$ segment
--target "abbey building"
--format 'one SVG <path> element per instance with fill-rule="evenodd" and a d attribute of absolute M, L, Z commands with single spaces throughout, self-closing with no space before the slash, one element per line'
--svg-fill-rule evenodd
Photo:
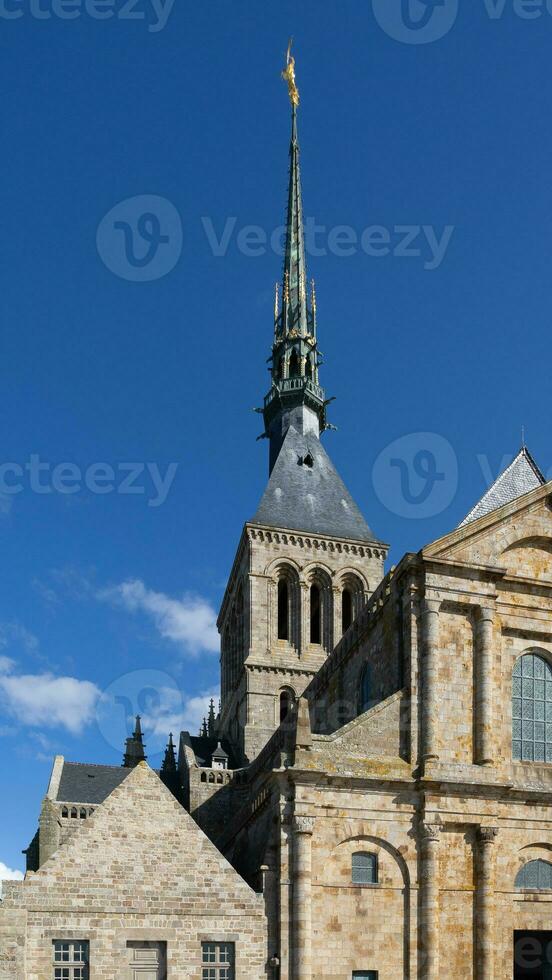
<path fill-rule="evenodd" d="M 459 526 L 385 573 L 387 546 L 371 531 L 323 447 L 327 402 L 321 379 L 315 292 L 306 276 L 296 98 L 292 98 L 292 122 L 286 247 L 282 285 L 276 295 L 270 385 L 261 410 L 269 452 L 269 481 L 256 513 L 245 523 L 220 611 L 221 709 L 212 711 L 199 736 L 182 731 L 176 747 L 170 737 L 161 772 L 148 768 L 139 718 L 120 767 L 70 762 L 57 756 L 42 806 L 37 834 L 27 851 L 26 881 L 6 884 L 0 911 L 0 980 L 389 980 L 543 980 L 552 976 L 552 490 L 525 447 Z"/>

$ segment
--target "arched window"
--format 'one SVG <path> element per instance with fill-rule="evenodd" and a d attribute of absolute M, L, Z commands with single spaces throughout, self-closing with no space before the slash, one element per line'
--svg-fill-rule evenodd
<path fill-rule="evenodd" d="M 348 630 L 352 623 L 353 617 L 353 611 L 352 592 L 347 588 L 345 588 L 342 593 L 342 601 L 341 605 L 342 619 L 342 633 L 344 634 Z"/>
<path fill-rule="evenodd" d="M 352 855 L 352 884 L 378 884 L 378 864 L 377 855 L 369 852 L 357 852 Z"/>
<path fill-rule="evenodd" d="M 552 890 L 552 863 L 540 859 L 529 862 L 521 868 L 516 877 L 515 884 L 515 889 L 548 890 Z"/>
<path fill-rule="evenodd" d="M 300 373 L 300 364 L 298 355 L 295 349 L 292 352 L 289 363 L 289 377 L 291 378 L 298 377 Z"/>
<path fill-rule="evenodd" d="M 284 579 L 280 579 L 278 583 L 278 639 L 283 640 L 289 640 L 289 591 L 288 582 Z"/>
<path fill-rule="evenodd" d="M 320 589 L 318 585 L 312 584 L 310 590 L 310 642 L 314 644 L 321 644 L 321 600 Z"/>
<path fill-rule="evenodd" d="M 372 687 L 371 668 L 370 664 L 366 663 L 362 671 L 361 677 L 359 701 L 360 701 L 360 712 L 361 714 L 368 710 L 372 705 L 374 701 L 372 694 Z"/>
<path fill-rule="evenodd" d="M 512 754 L 514 760 L 541 762 L 552 762 L 552 669 L 543 658 L 535 654 L 526 654 L 517 661 L 514 667 L 512 681 Z"/>
<path fill-rule="evenodd" d="M 279 706 L 280 722 L 283 722 L 289 715 L 295 699 L 294 693 L 289 689 L 285 689 L 280 692 Z"/>
<path fill-rule="evenodd" d="M 312 380 L 313 375 L 312 362 L 312 357 L 310 354 L 307 358 L 306 363 L 306 376 L 307 378 Z"/>

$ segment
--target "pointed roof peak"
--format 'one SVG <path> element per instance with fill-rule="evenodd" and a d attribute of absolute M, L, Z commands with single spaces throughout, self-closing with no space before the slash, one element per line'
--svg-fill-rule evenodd
<path fill-rule="evenodd" d="M 172 732 L 169 735 L 169 740 L 166 748 L 161 771 L 163 773 L 175 773 L 177 769 L 175 749 Z"/>
<path fill-rule="evenodd" d="M 143 735 L 141 725 L 141 716 L 137 715 L 135 721 L 135 726 L 134 733 L 126 739 L 126 747 L 122 767 L 135 767 L 141 762 L 146 760 L 145 747 L 143 740 Z"/>
<path fill-rule="evenodd" d="M 518 453 L 510 463 L 499 475 L 490 487 L 458 526 L 463 527 L 545 484 L 546 479 L 527 447 L 523 444 Z"/>
<path fill-rule="evenodd" d="M 370 529 L 358 507 L 350 495 L 318 437 L 313 433 L 303 434 L 291 425 L 287 432 L 261 501 L 253 519 L 252 523 L 358 541 L 370 541 L 385 549 Z"/>

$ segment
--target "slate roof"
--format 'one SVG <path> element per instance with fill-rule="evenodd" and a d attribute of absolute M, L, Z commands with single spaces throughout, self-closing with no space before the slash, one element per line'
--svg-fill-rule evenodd
<path fill-rule="evenodd" d="M 119 786 L 132 770 L 124 766 L 99 766 L 89 762 L 64 762 L 56 798 L 57 803 L 101 803 Z M 151 769 L 158 775 L 159 769 Z"/>
<path fill-rule="evenodd" d="M 293 427 L 289 427 L 265 491 L 253 520 L 254 523 L 348 539 L 380 543 L 371 530 L 351 496 L 318 438 L 313 434 L 302 435 Z M 307 465 L 304 460 L 309 453 L 312 458 L 312 466 Z"/>
<path fill-rule="evenodd" d="M 489 489 L 458 526 L 463 527 L 541 486 L 547 481 L 527 448 L 523 447 L 511 464 L 503 471 Z"/>
<path fill-rule="evenodd" d="M 93 804 L 101 804 L 118 785 L 128 776 L 132 769 L 119 766 L 98 765 L 64 762 L 61 778 L 56 799 L 62 802 Z"/>

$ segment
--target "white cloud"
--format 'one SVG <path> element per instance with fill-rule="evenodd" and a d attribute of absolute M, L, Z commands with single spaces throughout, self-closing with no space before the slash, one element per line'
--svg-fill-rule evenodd
<path fill-rule="evenodd" d="M 93 720 L 95 707 L 100 691 L 93 683 L 70 677 L 60 677 L 48 672 L 34 675 L 14 673 L 15 667 L 14 662 L 5 657 L 0 657 L 0 701 L 6 712 L 19 722 L 34 727 L 42 726 L 49 728 L 63 727 L 73 734 L 78 734 Z"/>
<path fill-rule="evenodd" d="M 159 693 L 159 700 L 154 709 L 147 712 L 141 717 L 144 730 L 154 736 L 159 736 L 165 740 L 169 732 L 178 735 L 182 730 L 188 731 L 193 735 L 197 734 L 199 730 L 204 717 L 208 716 L 210 701 L 212 697 L 217 707 L 219 694 L 217 689 L 189 698 L 183 698 L 179 691 L 171 688 L 163 688 Z"/>
<path fill-rule="evenodd" d="M 0 897 L 2 893 L 2 882 L 11 880 L 22 881 L 24 878 L 24 874 L 19 870 L 11 869 L 2 862 L 0 860 Z"/>
<path fill-rule="evenodd" d="M 142 580 L 129 580 L 111 588 L 98 592 L 98 598 L 112 602 L 131 612 L 143 612 L 150 617 L 161 636 L 179 645 L 186 654 L 196 656 L 202 651 L 217 653 L 219 649 L 219 640 L 216 624 L 216 614 L 209 602 L 201 597 L 187 594 L 180 599 L 175 599 L 162 593 L 147 589 Z"/>
<path fill-rule="evenodd" d="M 20 624 L 16 622 L 9 622 L 7 623 L 0 623 L 0 648 L 4 648 L 10 644 L 15 644 L 21 646 L 30 651 L 38 649 L 38 641 L 37 637 Z"/>

